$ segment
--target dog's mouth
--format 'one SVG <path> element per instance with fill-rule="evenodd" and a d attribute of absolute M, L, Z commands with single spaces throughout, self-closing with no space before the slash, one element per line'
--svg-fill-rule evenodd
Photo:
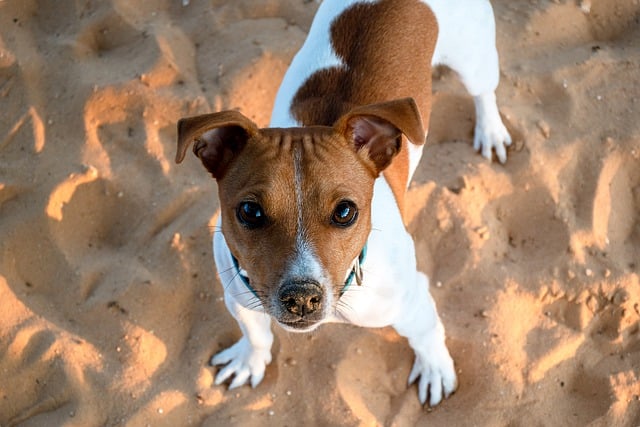
<path fill-rule="evenodd" d="M 308 332 L 313 330 L 319 326 L 320 322 L 316 320 L 312 320 L 301 318 L 301 319 L 290 321 L 277 319 L 277 322 L 286 330 L 293 332 Z"/>

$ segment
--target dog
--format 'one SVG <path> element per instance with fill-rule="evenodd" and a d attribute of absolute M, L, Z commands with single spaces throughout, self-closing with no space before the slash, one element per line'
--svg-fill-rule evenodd
<path fill-rule="evenodd" d="M 229 388 L 259 384 L 271 359 L 271 319 L 287 331 L 306 332 L 328 322 L 346 322 L 365 327 L 392 327 L 406 339 L 416 355 L 407 383 L 417 382 L 419 402 L 435 406 L 458 388 L 454 364 L 445 343 L 445 332 L 429 290 L 428 277 L 417 270 L 414 244 L 403 223 L 403 207 L 408 185 L 421 157 L 431 108 L 431 65 L 444 64 L 456 71 L 475 101 L 476 115 L 474 146 L 487 158 L 495 154 L 502 163 L 511 140 L 499 114 L 494 92 L 499 79 L 493 11 L 487 0 L 324 0 L 318 9 L 307 38 L 286 72 L 275 101 L 270 126 L 262 129 L 236 110 L 180 119 L 176 162 L 181 163 L 189 146 L 217 183 L 221 209 L 213 244 L 215 261 L 224 292 L 225 304 L 241 329 L 242 337 L 235 344 L 215 355 L 210 364 L 222 366 L 215 378 L 216 385 L 231 379 Z"/>

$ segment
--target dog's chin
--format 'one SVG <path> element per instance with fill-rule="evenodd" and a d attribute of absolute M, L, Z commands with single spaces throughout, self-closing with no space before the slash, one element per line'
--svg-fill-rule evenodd
<path fill-rule="evenodd" d="M 289 332 L 301 333 L 310 332 L 316 329 L 321 325 L 322 321 L 310 321 L 302 319 L 294 322 L 288 322 L 276 319 L 277 323 L 285 330 Z"/>

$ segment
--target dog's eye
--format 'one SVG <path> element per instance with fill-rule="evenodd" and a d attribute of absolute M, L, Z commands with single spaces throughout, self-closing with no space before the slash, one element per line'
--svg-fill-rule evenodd
<path fill-rule="evenodd" d="M 239 204 L 236 210 L 237 217 L 241 224 L 248 228 L 253 229 L 261 227 L 266 224 L 267 218 L 263 211 L 262 207 L 258 203 L 249 201 L 246 201 Z"/>
<path fill-rule="evenodd" d="M 334 225 L 340 227 L 348 227 L 355 223 L 357 219 L 358 215 L 358 210 L 356 204 L 348 200 L 344 200 L 339 202 L 334 211 L 332 215 L 331 222 Z"/>

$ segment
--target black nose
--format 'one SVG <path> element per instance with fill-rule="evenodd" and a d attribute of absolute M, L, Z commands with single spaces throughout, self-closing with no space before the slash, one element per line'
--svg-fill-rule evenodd
<path fill-rule="evenodd" d="M 284 285 L 279 292 L 279 300 L 283 308 L 288 312 L 297 316 L 304 317 L 309 315 L 321 309 L 323 304 L 323 291 L 321 286 L 315 282 L 303 281 L 305 282 L 294 282 Z"/>

